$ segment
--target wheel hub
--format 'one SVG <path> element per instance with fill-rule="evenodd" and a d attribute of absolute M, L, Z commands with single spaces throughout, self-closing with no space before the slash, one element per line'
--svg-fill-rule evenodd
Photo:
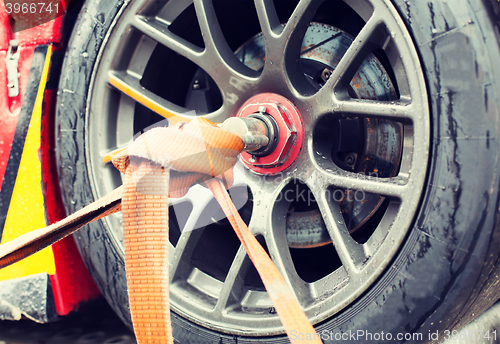
<path fill-rule="evenodd" d="M 300 113 L 293 103 L 284 97 L 273 93 L 262 93 L 250 98 L 239 110 L 237 116 L 242 118 L 251 117 L 259 119 L 265 122 L 268 129 L 269 144 L 261 150 L 250 152 L 242 152 L 241 159 L 249 169 L 261 174 L 275 174 L 281 172 L 289 167 L 296 159 L 301 149 L 303 140 L 303 126 Z"/>

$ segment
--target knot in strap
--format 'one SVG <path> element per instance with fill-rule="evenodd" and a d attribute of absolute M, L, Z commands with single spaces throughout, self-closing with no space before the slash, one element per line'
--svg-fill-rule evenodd
<path fill-rule="evenodd" d="M 113 157 L 112 161 L 116 168 L 124 173 L 130 167 L 136 183 L 144 176 L 137 168 L 147 162 L 158 165 L 166 169 L 171 170 L 170 179 L 169 196 L 177 198 L 184 196 L 192 184 L 212 178 L 222 179 L 228 189 L 233 183 L 232 167 L 236 164 L 238 154 L 244 149 L 244 144 L 240 136 L 219 128 L 212 122 L 204 118 L 198 118 L 188 123 L 184 123 L 171 127 L 160 127 L 154 128 L 141 135 L 125 150 Z M 142 168 L 141 171 L 148 171 Z"/>

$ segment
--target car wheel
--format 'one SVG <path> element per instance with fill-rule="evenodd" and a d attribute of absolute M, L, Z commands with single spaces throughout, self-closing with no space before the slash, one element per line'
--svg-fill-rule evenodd
<path fill-rule="evenodd" d="M 222 1 L 214 0 L 127 1 L 87 0 L 69 43 L 60 81 L 56 120 L 59 173 L 67 212 L 73 212 L 122 184 L 121 174 L 109 163 L 109 157 L 146 129 L 201 115 L 219 123 L 232 116 L 271 115 L 275 108 L 289 115 L 289 135 L 276 135 L 274 152 L 242 154 L 231 193 L 251 231 L 265 247 L 325 343 L 342 340 L 376 342 L 391 340 L 411 342 L 435 340 L 462 326 L 499 298 L 494 286 L 499 280 L 497 267 L 499 236 L 496 224 L 498 205 L 498 171 L 499 96 L 497 92 L 499 47 L 491 9 L 499 5 L 494 1 L 422 1 L 382 0 Z M 171 200 L 171 306 L 174 338 L 180 343 L 287 342 L 284 330 L 259 277 L 217 204 L 207 191 L 197 185 L 182 199 Z M 109 303 L 127 324 L 131 324 L 127 298 L 120 213 L 82 228 L 76 236 L 81 253 L 94 278 Z"/>

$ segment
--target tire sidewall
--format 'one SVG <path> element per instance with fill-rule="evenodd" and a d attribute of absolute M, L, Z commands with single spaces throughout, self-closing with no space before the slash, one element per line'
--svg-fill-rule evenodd
<path fill-rule="evenodd" d="M 66 52 L 59 83 L 56 114 L 56 155 L 60 183 L 64 204 L 69 215 L 95 200 L 90 184 L 86 153 L 86 123 L 88 91 L 99 50 L 108 31 L 120 10 L 126 5 L 127 1 L 87 0 L 83 7 L 76 23 Z M 75 239 L 83 259 L 101 292 L 120 318 L 131 328 L 131 321 L 128 305 L 125 270 L 123 260 L 107 234 L 108 232 L 103 221 L 95 221 L 84 227 L 74 234 Z"/>

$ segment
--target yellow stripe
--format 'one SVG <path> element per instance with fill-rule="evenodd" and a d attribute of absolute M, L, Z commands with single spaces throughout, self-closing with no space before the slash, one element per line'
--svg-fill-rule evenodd
<path fill-rule="evenodd" d="M 32 230 L 46 226 L 44 203 L 42 192 L 41 169 L 41 163 L 39 157 L 39 151 L 41 144 L 41 125 L 42 103 L 50 62 L 52 47 L 49 46 L 47 52 L 44 66 L 27 135 L 12 197 L 8 212 L 2 237 L 2 244 Z M 0 270 L 0 281 L 45 272 L 49 274 L 55 274 L 55 268 L 54 257 L 50 246 L 44 250 L 6 268 Z"/>
<path fill-rule="evenodd" d="M 169 120 L 172 124 L 175 124 L 182 121 L 187 122 L 191 121 L 191 118 L 178 115 L 175 114 L 166 109 L 155 102 L 142 95 L 134 89 L 129 87 L 126 83 L 112 74 L 110 76 L 109 83 L 116 88 L 136 101 L 165 118 Z M 103 157 L 103 163 L 107 163 L 110 162 L 114 155 L 115 155 L 126 149 L 127 147 L 123 148 L 117 149 L 115 151 L 111 152 Z"/>
<path fill-rule="evenodd" d="M 125 83 L 114 75 L 110 75 L 110 79 L 109 80 L 110 84 L 136 101 L 165 118 L 169 119 L 172 124 L 175 124 L 181 121 L 189 122 L 191 120 L 189 118 L 174 114 L 157 103 L 149 99 L 130 87 Z"/>
<path fill-rule="evenodd" d="M 116 149 L 116 150 L 108 154 L 103 157 L 103 163 L 106 163 L 111 162 L 112 158 L 117 154 L 123 151 L 129 147 L 125 147 L 125 148 Z"/>

